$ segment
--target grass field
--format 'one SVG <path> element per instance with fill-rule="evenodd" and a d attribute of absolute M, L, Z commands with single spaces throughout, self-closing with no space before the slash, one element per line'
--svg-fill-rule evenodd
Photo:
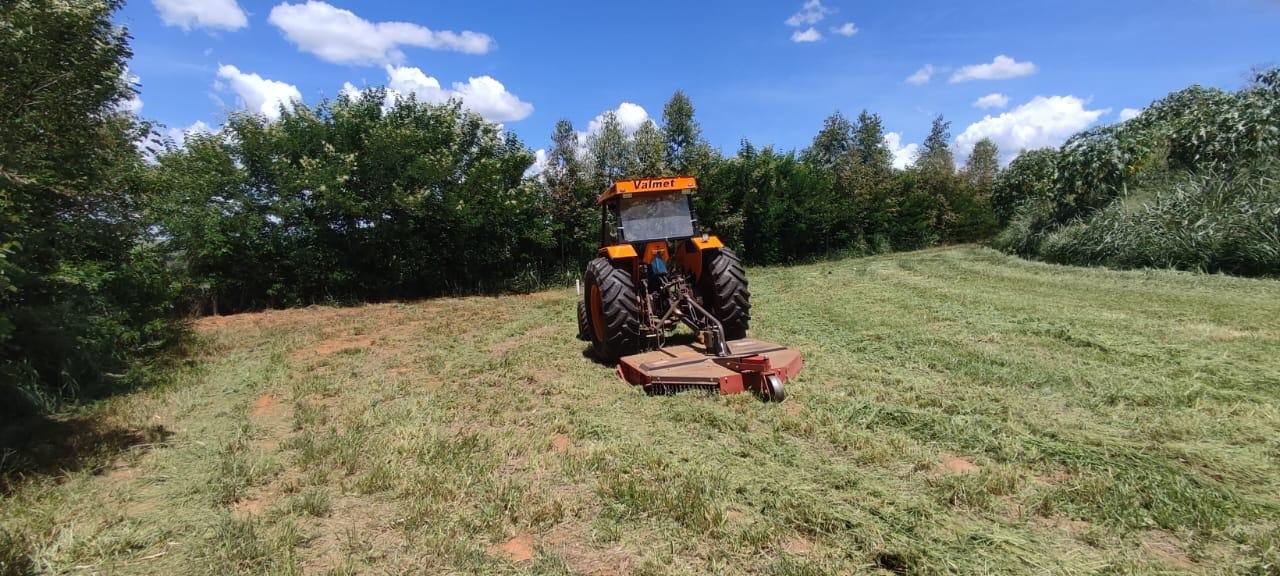
<path fill-rule="evenodd" d="M 200 320 L 198 353 L 170 384 L 111 399 L 53 425 L 93 430 L 73 438 L 81 453 L 61 474 L 34 474 L 0 498 L 0 559 L 48 573 L 393 573 L 630 574 L 1245 573 L 1280 572 L 1280 282 L 1168 272 L 1118 272 L 1027 263 L 986 249 L 962 247 L 752 271 L 753 335 L 801 349 L 807 364 L 782 404 L 765 404 L 749 395 L 648 397 L 587 357 L 575 336 L 572 289 L 520 295 L 268 312 Z M 35 457 L 8 454 L 10 470 L 32 469 Z"/>

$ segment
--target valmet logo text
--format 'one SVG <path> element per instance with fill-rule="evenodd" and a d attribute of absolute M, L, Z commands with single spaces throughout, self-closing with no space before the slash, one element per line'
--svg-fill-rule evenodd
<path fill-rule="evenodd" d="M 673 187 L 675 184 L 675 179 L 662 179 L 660 180 L 633 180 L 632 183 L 636 190 L 645 190 L 667 188 Z"/>

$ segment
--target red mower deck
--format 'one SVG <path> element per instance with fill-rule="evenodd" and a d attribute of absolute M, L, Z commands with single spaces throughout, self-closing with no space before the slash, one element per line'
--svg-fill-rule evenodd
<path fill-rule="evenodd" d="M 803 365 L 801 353 L 773 343 L 751 339 L 729 341 L 730 355 L 719 357 L 708 353 L 701 344 L 669 346 L 653 351 L 622 357 L 617 365 L 618 373 L 626 381 L 652 391 L 671 391 L 690 388 L 705 388 L 718 389 L 721 394 L 735 394 L 750 390 L 758 392 L 770 399 L 781 401 L 781 393 L 774 399 L 769 390 L 776 388 L 799 372 Z M 768 377 L 773 377 L 778 384 L 775 388 L 768 385 Z"/>

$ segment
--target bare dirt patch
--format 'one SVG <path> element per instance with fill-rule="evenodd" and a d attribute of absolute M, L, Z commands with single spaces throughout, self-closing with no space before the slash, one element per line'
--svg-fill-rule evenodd
<path fill-rule="evenodd" d="M 1141 540 L 1142 548 L 1166 564 L 1181 569 L 1192 569 L 1198 566 L 1184 550 L 1178 538 L 1168 532 L 1157 530 L 1151 530 L 1142 535 Z"/>
<path fill-rule="evenodd" d="M 140 476 L 138 469 L 130 466 L 124 466 L 119 465 L 108 469 L 102 473 L 102 477 L 105 481 L 115 483 L 127 483 L 134 480 Z"/>
<path fill-rule="evenodd" d="M 559 454 L 565 454 L 570 453 L 575 448 L 571 438 L 563 434 L 557 434 L 552 437 L 552 449 Z"/>
<path fill-rule="evenodd" d="M 783 543 L 782 549 L 791 555 L 807 555 L 813 550 L 813 544 L 803 537 L 798 535 L 790 538 Z"/>
<path fill-rule="evenodd" d="M 980 467 L 967 460 L 949 453 L 942 453 L 941 462 L 943 468 L 946 472 L 955 474 L 977 472 Z"/>
<path fill-rule="evenodd" d="M 273 394 L 261 394 L 254 402 L 252 406 L 250 415 L 255 418 L 265 418 L 279 411 L 281 407 L 278 397 Z"/>
<path fill-rule="evenodd" d="M 231 505 L 231 509 L 234 514 L 241 516 L 256 516 L 263 510 L 263 500 L 255 498 L 246 498 L 236 501 Z"/>
<path fill-rule="evenodd" d="M 395 302 L 349 307 L 309 306 L 304 308 L 296 308 L 239 313 L 227 315 L 202 317 L 193 321 L 192 326 L 199 330 L 207 330 L 255 328 L 274 328 L 304 325 L 332 325 L 348 320 L 371 315 L 388 316 L 397 313 Z"/>
<path fill-rule="evenodd" d="M 557 525 L 544 540 L 544 544 L 568 566 L 573 573 L 594 576 L 611 576 L 630 573 L 631 564 L 636 555 L 617 545 L 606 548 L 592 546 L 588 526 L 571 523 Z"/>
<path fill-rule="evenodd" d="M 1055 530 L 1063 532 L 1073 537 L 1077 537 L 1090 529 L 1091 524 L 1085 521 L 1072 519 L 1060 516 L 1044 517 L 1040 515 L 1032 519 L 1032 524 L 1041 528 Z"/>
<path fill-rule="evenodd" d="M 301 360 L 316 357 L 323 357 L 345 351 L 372 347 L 375 343 L 375 339 L 367 336 L 359 336 L 355 337 L 337 338 L 324 340 L 314 345 L 302 348 L 294 352 L 292 356 L 294 360 Z"/>
<path fill-rule="evenodd" d="M 255 446 L 265 450 L 275 451 L 283 437 L 288 433 L 292 426 L 293 411 L 291 406 L 283 403 L 277 395 L 269 393 L 264 393 L 257 397 L 252 404 L 250 410 L 251 420 L 265 432 L 267 436 L 258 438 L 254 442 Z"/>
<path fill-rule="evenodd" d="M 534 549 L 535 542 L 532 536 L 525 534 L 520 534 L 510 539 L 503 544 L 490 547 L 489 552 L 492 556 L 504 557 L 514 562 L 524 562 L 532 559 L 534 555 L 533 547 Z"/>

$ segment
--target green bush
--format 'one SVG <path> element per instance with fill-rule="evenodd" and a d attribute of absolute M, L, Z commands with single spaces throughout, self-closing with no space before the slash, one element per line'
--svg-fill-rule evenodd
<path fill-rule="evenodd" d="M 1276 274 L 1277 237 L 1274 216 L 1280 205 L 1275 192 L 1275 158 L 1280 152 L 1280 68 L 1258 73 L 1251 85 L 1234 93 L 1194 86 L 1169 95 L 1127 122 L 1091 129 L 1074 136 L 1058 151 L 1038 151 L 1022 155 L 997 179 L 992 197 L 998 215 L 1009 214 L 1006 226 L 992 243 L 1000 250 L 1062 263 L 1106 265 L 1120 267 L 1169 267 L 1248 274 Z"/>
<path fill-rule="evenodd" d="M 1020 207 L 1029 202 L 1050 200 L 1053 196 L 1053 187 L 1057 172 L 1058 151 L 1054 149 L 1046 148 L 1024 152 L 1014 159 L 1006 169 L 1000 172 L 993 184 L 991 205 L 1000 225 L 1008 224 Z"/>
<path fill-rule="evenodd" d="M 124 66 L 130 56 L 128 32 L 111 21 L 121 1 L 56 2 L 51 0 L 23 0 L 6 3 L 0 14 L 0 70 L 5 71 L 0 92 L 0 162 L 0 416 L 54 407 L 67 399 L 97 395 L 136 380 L 133 361 L 159 349 L 175 334 L 171 320 L 175 281 L 164 257 L 148 239 L 149 199 L 140 183 L 146 166 L 135 144 L 150 130 L 120 106 L 133 95 Z"/>
<path fill-rule="evenodd" d="M 1019 205 L 1005 226 L 991 241 L 992 246 L 1001 251 L 1026 257 L 1037 254 L 1046 229 L 1052 220 L 1053 214 L 1053 203 L 1047 199 L 1036 199 Z"/>
<path fill-rule="evenodd" d="M 385 91 L 371 89 L 358 97 L 343 97 L 311 108 L 300 103 L 273 122 L 253 114 L 234 114 L 220 134 L 206 135 L 160 155 L 149 177 L 156 194 L 162 248 L 177 256 L 192 284 L 196 310 L 224 312 L 256 308 L 509 289 L 522 282 L 535 284 L 550 267 L 554 253 L 546 199 L 539 187 L 522 177 L 534 157 L 517 139 L 455 103 L 432 105 L 400 97 L 384 110 Z"/>

